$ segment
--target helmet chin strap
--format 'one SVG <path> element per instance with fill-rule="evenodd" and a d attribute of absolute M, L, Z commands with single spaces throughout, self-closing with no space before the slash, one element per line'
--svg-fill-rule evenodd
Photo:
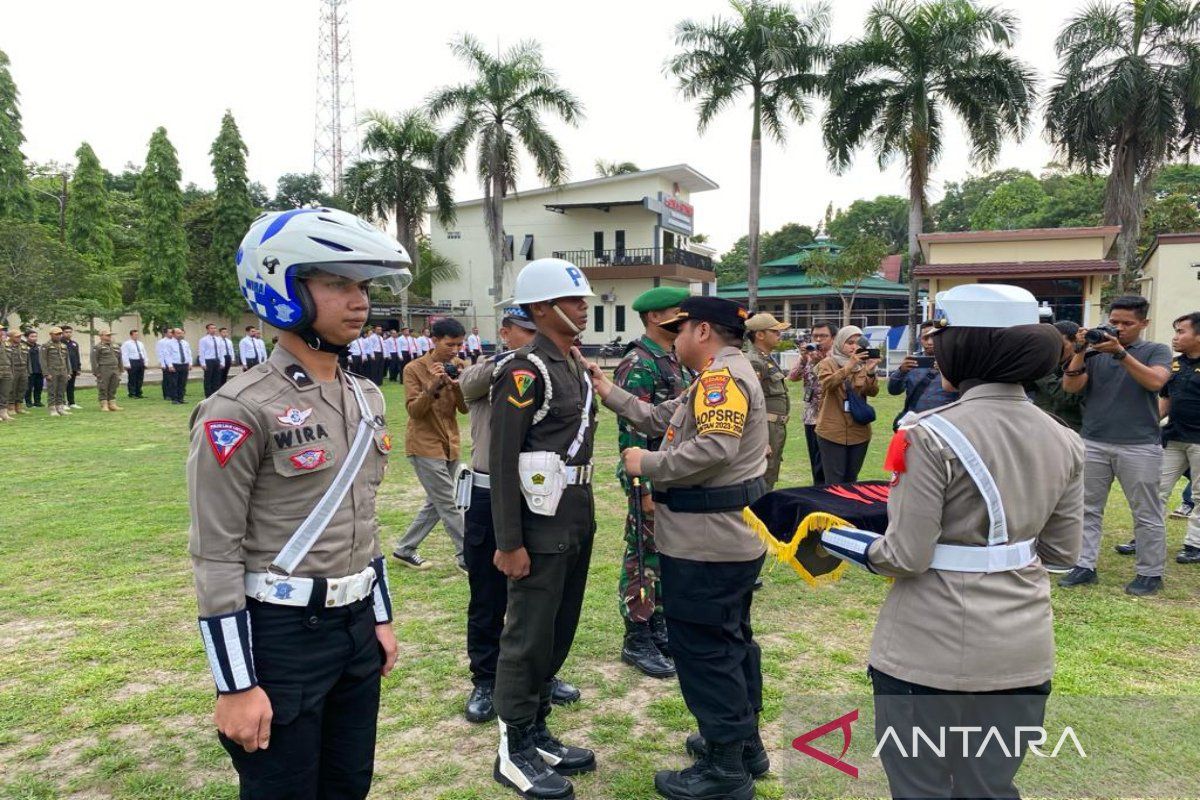
<path fill-rule="evenodd" d="M 348 349 L 349 345 L 336 345 L 322 340 L 311 326 L 295 332 L 309 348 L 316 351 L 325 352 L 339 355 Z"/>
<path fill-rule="evenodd" d="M 557 304 L 555 301 L 552 306 L 557 314 L 564 323 L 567 324 L 576 335 L 580 335 L 584 332 L 585 328 L 580 326 L 573 322 Z"/>

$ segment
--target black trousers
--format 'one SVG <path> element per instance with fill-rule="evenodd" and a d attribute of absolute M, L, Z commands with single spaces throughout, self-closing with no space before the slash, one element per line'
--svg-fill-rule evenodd
<path fill-rule="evenodd" d="M 401 356 L 400 369 L 400 379 L 402 382 L 403 378 L 404 371 L 408 365 L 413 359 L 406 353 Z"/>
<path fill-rule="evenodd" d="M 710 742 L 727 743 L 751 738 L 758 728 L 757 716 L 762 708 L 761 650 L 753 637 L 751 614 L 754 584 L 764 561 L 764 555 L 747 562 L 708 562 L 689 560 L 660 554 L 664 614 L 681 691 L 689 710 L 697 720 L 700 733 Z"/>
<path fill-rule="evenodd" d="M 483 352 L 479 350 L 471 350 L 470 355 L 471 363 L 473 364 L 477 363 Z"/>
<path fill-rule="evenodd" d="M 816 425 L 805 424 L 805 437 L 810 463 L 813 481 L 813 485 L 823 485 L 826 483 L 818 438 L 815 431 Z"/>
<path fill-rule="evenodd" d="M 375 632 L 374 613 L 369 599 L 341 608 L 325 609 L 311 603 L 309 608 L 268 605 L 249 599 L 255 667 L 261 685 L 271 702 L 273 714 L 269 749 L 249 753 L 224 736 L 218 735 L 240 776 L 241 800 L 356 800 L 367 797 L 372 779 L 383 656 Z"/>
<path fill-rule="evenodd" d="M 28 386 L 25 395 L 25 406 L 36 406 L 41 405 L 41 398 L 44 385 L 44 374 L 40 372 L 30 373 Z"/>
<path fill-rule="evenodd" d="M 243 364 L 243 372 L 248 371 L 259 364 L 259 360 L 255 358 L 253 359 L 246 359 Z"/>
<path fill-rule="evenodd" d="M 77 373 L 72 372 L 69 377 L 66 386 L 66 391 L 67 405 L 75 405 L 75 388 L 78 375 Z"/>
<path fill-rule="evenodd" d="M 128 372 L 127 389 L 128 396 L 132 398 L 140 398 L 142 395 L 142 388 L 145 372 L 145 366 L 144 361 L 138 360 L 130 360 L 130 366 Z"/>
<path fill-rule="evenodd" d="M 180 402 L 184 401 L 186 394 L 187 379 L 189 368 L 187 364 L 175 364 L 173 371 L 164 373 L 164 381 L 169 380 L 170 385 L 168 395 L 168 399 Z"/>
<path fill-rule="evenodd" d="M 1051 683 L 994 692 L 977 693 L 953 692 L 911 683 L 869 668 L 875 696 L 875 741 L 883 743 L 880 754 L 893 798 L 1020 798 L 1014 779 L 1024 759 L 1026 739 L 1014 750 L 1017 727 L 1042 727 Z M 939 756 L 921 740 L 921 749 L 913 747 L 914 729 L 919 729 L 936 745 L 940 744 L 941 731 L 946 730 L 945 756 Z M 975 727 L 967 737 L 964 757 L 963 733 L 947 730 L 952 727 Z M 997 745 L 992 727 L 1004 743 L 1004 747 Z M 897 740 L 904 749 L 903 754 L 896 746 Z M 1030 731 L 1029 740 L 1037 741 Z M 896 736 L 888 735 L 889 727 Z"/>
<path fill-rule="evenodd" d="M 867 453 L 869 442 L 855 445 L 843 445 L 817 436 L 825 482 L 831 485 L 857 481 Z"/>
<path fill-rule="evenodd" d="M 221 362 L 214 359 L 204 361 L 203 370 L 203 384 L 204 396 L 207 398 L 217 391 L 220 387 L 222 367 Z"/>
<path fill-rule="evenodd" d="M 400 360 L 398 355 L 392 355 L 387 358 L 387 366 L 388 378 L 393 382 L 397 382 L 400 370 Z"/>
<path fill-rule="evenodd" d="M 496 548 L 490 501 L 490 490 L 477 487 L 472 490 L 471 507 L 465 512 L 464 543 L 464 555 L 467 565 L 470 591 L 467 626 L 467 649 L 473 684 L 494 684 L 508 596 L 507 577 L 494 566 L 493 559 Z"/>
<path fill-rule="evenodd" d="M 571 648 L 581 612 L 594 534 L 589 534 L 578 547 L 559 554 L 530 553 L 531 566 L 529 576 L 519 581 L 508 580 L 505 624 L 502 632 L 495 681 L 494 705 L 500 719 L 517 727 L 534 723 L 543 704 L 548 702 L 552 678 L 562 666 Z"/>
<path fill-rule="evenodd" d="M 357 356 L 352 356 L 350 359 L 350 370 L 356 374 L 364 377 L 368 377 L 364 371 L 364 358 Z"/>
<path fill-rule="evenodd" d="M 218 388 L 224 385 L 228 380 L 229 373 L 232 366 L 232 363 L 223 363 L 220 373 Z"/>
<path fill-rule="evenodd" d="M 373 358 L 373 372 L 372 379 L 377 386 L 382 384 L 385 376 L 385 360 L 382 355 L 377 353 Z"/>

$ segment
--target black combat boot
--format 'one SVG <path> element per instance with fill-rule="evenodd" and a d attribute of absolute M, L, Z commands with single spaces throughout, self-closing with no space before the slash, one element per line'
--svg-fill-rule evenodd
<path fill-rule="evenodd" d="M 621 656 L 622 661 L 634 667 L 649 677 L 663 679 L 675 676 L 676 672 L 673 663 L 662 654 L 654 644 L 649 623 L 637 623 L 626 619 L 626 634 Z"/>
<path fill-rule="evenodd" d="M 575 797 L 572 783 L 550 768 L 543 759 L 535 743 L 535 724 L 520 728 L 500 721 L 501 738 L 494 769 L 494 779 L 502 785 L 513 789 L 525 800 L 571 800 Z"/>
<path fill-rule="evenodd" d="M 680 771 L 659 771 L 655 777 L 655 786 L 658 793 L 670 800 L 752 800 L 755 794 L 754 783 L 743 762 L 744 742 L 740 740 L 729 743 L 709 743 L 707 757 L 698 760 L 693 766 Z"/>
<path fill-rule="evenodd" d="M 666 659 L 671 657 L 669 649 L 668 633 L 665 618 L 661 612 L 654 613 L 649 621 L 652 640 L 659 651 Z"/>
<path fill-rule="evenodd" d="M 494 687 L 493 683 L 475 684 L 465 706 L 465 717 L 469 723 L 482 723 L 490 721 L 496 717 L 493 701 Z"/>
<path fill-rule="evenodd" d="M 744 741 L 743 746 L 743 762 L 747 771 L 755 779 L 761 778 L 769 772 L 770 768 L 769 757 L 762 742 L 760 734 L 756 731 L 752 738 Z M 698 760 L 706 759 L 708 754 L 708 744 L 700 733 L 694 733 L 687 738 L 685 746 L 688 754 Z"/>
<path fill-rule="evenodd" d="M 540 707 L 537 721 L 533 731 L 534 744 L 543 761 L 561 775 L 573 775 L 592 771 L 596 768 L 595 753 L 589 749 L 569 746 L 556 739 L 550 732 L 547 725 L 547 720 L 552 708 L 550 700 L 543 700 Z"/>

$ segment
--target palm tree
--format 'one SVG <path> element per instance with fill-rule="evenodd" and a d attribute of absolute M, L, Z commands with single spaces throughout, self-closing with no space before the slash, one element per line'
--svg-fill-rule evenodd
<path fill-rule="evenodd" d="M 798 16 L 789 4 L 744 0 L 729 0 L 736 17 L 731 20 L 717 18 L 706 24 L 687 19 L 676 26 L 676 44 L 683 50 L 667 61 L 666 70 L 677 78 L 681 94 L 688 100 L 698 99 L 698 132 L 703 133 L 714 117 L 744 93 L 749 93 L 752 122 L 750 149 L 750 198 L 747 271 L 749 308 L 756 308 L 758 293 L 760 209 L 763 128 L 777 143 L 784 143 L 787 119 L 803 124 L 810 112 L 807 98 L 818 91 L 822 83 L 815 71 L 827 54 L 828 6 L 821 4 Z"/>
<path fill-rule="evenodd" d="M 1103 211 L 1103 223 L 1120 225 L 1118 291 L 1124 291 L 1136 269 L 1137 247 L 1145 200 L 1157 171 L 1169 158 L 1190 153 L 1196 147 L 1200 116 L 1200 6 L 1178 0 L 1129 0 L 1118 3 L 1095 3 L 1070 20 L 1056 42 L 1062 59 L 1058 83 L 1051 90 L 1045 116 L 1050 138 L 1070 164 L 1088 169 L 1109 166 Z"/>
<path fill-rule="evenodd" d="M 428 101 L 428 110 L 435 121 L 453 113 L 454 119 L 440 146 L 444 163 L 456 169 L 464 166 L 467 150 L 473 141 L 478 145 L 477 173 L 484 189 L 484 213 L 493 261 L 493 303 L 498 305 L 503 299 L 505 253 L 503 219 L 503 198 L 515 189 L 519 168 L 519 151 L 521 147 L 532 157 L 539 177 L 553 187 L 561 184 L 567 176 L 567 162 L 558 143 L 544 127 L 541 116 L 549 111 L 573 126 L 583 117 L 582 104 L 573 94 L 557 85 L 556 74 L 544 65 L 540 46 L 535 42 L 522 42 L 501 55 L 491 56 L 471 35 L 463 35 L 450 48 L 475 71 L 472 82 L 437 90 Z"/>
<path fill-rule="evenodd" d="M 916 343 L 918 281 L 911 275 L 920 255 L 918 236 L 922 231 L 930 171 L 943 149 L 944 108 L 956 113 L 965 127 L 976 162 L 987 165 L 995 159 L 1006 136 L 1023 137 L 1035 96 L 1035 78 L 1030 68 L 1007 53 L 1016 35 L 1016 19 L 1010 12 L 964 0 L 879 0 L 868 14 L 863 36 L 836 47 L 827 72 L 829 106 L 823 121 L 824 140 L 832 167 L 840 173 L 850 165 L 854 151 L 869 141 L 881 169 L 898 156 L 903 159 L 907 174 L 909 203 L 910 325 Z"/>
<path fill-rule="evenodd" d="M 601 159 L 596 159 L 595 166 L 597 176 L 602 178 L 628 174 L 633 174 L 641 171 L 639 167 L 634 163 L 629 161 L 619 162 L 608 162 Z"/>
<path fill-rule="evenodd" d="M 421 266 L 418 239 L 427 207 L 433 202 L 438 219 L 444 225 L 453 224 L 455 209 L 449 183 L 448 170 L 438 160 L 439 133 L 426 115 L 418 110 L 409 110 L 392 118 L 382 111 L 368 111 L 362 119 L 366 128 L 362 143 L 363 153 L 374 158 L 358 161 L 348 169 L 345 178 L 346 193 L 355 212 L 383 220 L 389 215 L 394 217 L 398 239 L 405 247 L 413 261 L 413 275 L 419 274 Z M 408 321 L 408 291 L 401 294 L 402 316 Z"/>

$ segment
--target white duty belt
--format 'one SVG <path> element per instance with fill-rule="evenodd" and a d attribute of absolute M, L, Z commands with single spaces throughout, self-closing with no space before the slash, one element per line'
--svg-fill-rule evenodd
<path fill-rule="evenodd" d="M 260 573 L 247 573 L 244 578 L 245 594 L 262 602 L 279 605 L 302 607 L 308 606 L 316 580 L 311 578 L 284 577 L 264 572 Z M 373 567 L 368 566 L 362 572 L 339 578 L 326 579 L 324 607 L 340 607 L 352 604 L 370 596 L 377 576 Z"/>
<path fill-rule="evenodd" d="M 933 434 L 954 452 L 979 490 L 985 501 L 989 520 L 988 545 L 983 547 L 945 544 L 935 545 L 931 568 L 948 571 L 988 573 L 1021 569 L 1037 559 L 1033 539 L 1009 545 L 1006 518 L 999 490 L 989 470 L 976 449 L 958 428 L 938 414 L 921 419 L 918 424 Z"/>

